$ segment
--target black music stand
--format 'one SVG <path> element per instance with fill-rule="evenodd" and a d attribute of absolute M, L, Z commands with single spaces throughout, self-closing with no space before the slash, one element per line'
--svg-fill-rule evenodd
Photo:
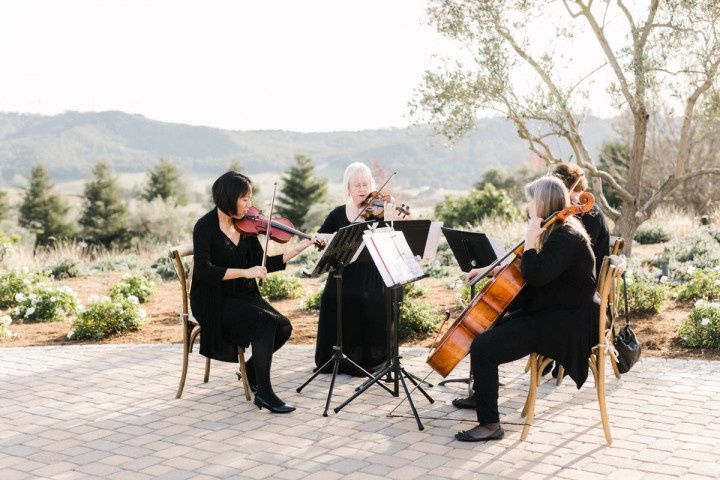
<path fill-rule="evenodd" d="M 333 347 L 334 352 L 330 359 L 316 370 L 301 386 L 296 389 L 298 393 L 321 373 L 325 370 L 327 366 L 333 363 L 333 372 L 323 414 L 326 418 L 340 364 L 344 362 L 348 362 L 359 371 L 369 378 L 373 378 L 372 374 L 367 371 L 344 354 L 342 343 L 342 276 L 344 267 L 356 260 L 360 249 L 363 248 L 363 233 L 368 225 L 360 223 L 352 225 L 339 229 L 328 246 L 324 250 L 322 255 L 313 269 L 309 276 L 315 277 L 329 271 L 333 271 L 332 275 L 336 282 L 337 294 L 336 343 Z M 379 385 L 392 394 L 391 390 L 384 385 Z"/>
<path fill-rule="evenodd" d="M 488 266 L 494 262 L 498 257 L 497 253 L 490 240 L 486 235 L 482 233 L 457 230 L 443 227 L 442 232 L 446 238 L 449 246 L 461 270 L 466 273 L 475 268 Z M 450 379 L 439 382 L 438 385 L 443 386 L 449 383 L 466 383 L 468 386 L 468 393 L 472 396 L 472 372 L 468 378 Z M 472 299 L 475 295 L 475 283 L 470 286 L 470 295 Z"/>
<path fill-rule="evenodd" d="M 383 385 L 378 382 L 386 375 L 393 375 L 397 390 L 392 394 L 399 397 L 399 384 L 401 383 L 420 431 L 424 429 L 414 404 L 406 382 L 406 377 L 431 403 L 435 402 L 420 385 L 402 366 L 400 361 L 398 328 L 400 312 L 399 292 L 403 289 L 405 285 L 425 277 L 402 232 L 398 229 L 394 231 L 390 229 L 381 229 L 366 235 L 366 244 L 389 292 L 391 301 L 391 324 L 394 328 L 391 359 L 371 378 L 361 385 L 352 396 L 340 405 L 334 408 L 336 414 L 374 384 Z M 385 238 L 395 237 L 394 244 L 389 248 L 384 248 L 387 244 L 376 244 L 374 240 L 379 238 L 376 234 Z M 396 275 L 399 270 L 394 270 L 393 265 L 402 264 L 403 270 L 402 274 Z M 402 222 L 394 222 L 396 227 Z M 426 221 L 429 228 L 430 222 Z"/>

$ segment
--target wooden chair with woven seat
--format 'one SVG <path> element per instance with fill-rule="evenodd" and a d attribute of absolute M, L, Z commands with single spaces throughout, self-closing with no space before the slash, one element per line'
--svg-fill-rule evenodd
<path fill-rule="evenodd" d="M 611 341 L 608 331 L 612 331 L 615 316 L 611 313 L 610 298 L 615 296 L 619 280 L 626 267 L 625 259 L 614 254 L 604 259 L 598 284 L 598 292 L 601 299 L 598 322 L 598 344 L 592 349 L 589 361 L 589 367 L 593 374 L 595 381 L 595 386 L 599 404 L 602 425 L 606 440 L 609 445 L 612 441 L 606 407 L 604 375 L 605 377 L 605 361 L 607 342 Z M 530 384 L 527 398 L 521 415 L 525 418 L 525 424 L 521 436 L 522 441 L 526 439 L 533 421 L 538 385 L 544 369 L 552 360 L 536 353 L 532 353 L 529 360 Z M 558 375 L 559 380 L 563 375 Z"/>
<path fill-rule="evenodd" d="M 189 274 L 186 275 L 183 258 L 193 256 L 193 245 L 183 245 L 170 248 L 168 255 L 172 261 L 180 283 L 182 299 L 180 317 L 183 336 L 183 359 L 181 377 L 176 396 L 177 399 L 181 398 L 183 392 L 187 374 L 189 359 L 189 355 L 192 351 L 196 340 L 201 332 L 201 326 L 193 316 L 189 304 L 189 296 L 192 278 L 193 264 L 190 263 Z M 238 361 L 246 400 L 251 401 L 250 388 L 247 378 L 247 373 L 245 359 L 245 348 L 238 346 Z M 210 358 L 205 358 L 204 383 L 209 382 L 210 364 Z"/>

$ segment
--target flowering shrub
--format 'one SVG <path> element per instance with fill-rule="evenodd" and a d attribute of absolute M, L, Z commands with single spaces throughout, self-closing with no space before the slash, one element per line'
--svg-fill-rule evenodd
<path fill-rule="evenodd" d="M 309 311 L 318 311 L 320 310 L 322 291 L 317 291 L 316 293 L 308 295 L 304 300 L 304 308 Z"/>
<path fill-rule="evenodd" d="M 401 305 L 400 312 L 401 317 L 398 328 L 399 339 L 402 341 L 420 338 L 434 330 L 440 322 L 441 318 L 440 314 L 433 308 L 425 302 L 411 298 L 405 298 Z"/>
<path fill-rule="evenodd" d="M 74 316 L 79 306 L 78 296 L 71 288 L 66 286 L 60 287 L 51 286 L 45 283 L 34 285 L 29 294 L 17 293 L 15 299 L 18 305 L 11 310 L 11 314 L 15 319 L 30 320 L 34 320 L 44 322 L 50 322 L 63 320 L 68 317 Z"/>
<path fill-rule="evenodd" d="M 134 275 L 126 274 L 120 282 L 116 284 L 110 289 L 109 296 L 112 298 L 116 298 L 134 296 L 142 303 L 146 302 L 154 292 L 155 288 L 155 283 L 146 277 L 141 275 Z"/>
<path fill-rule="evenodd" d="M 269 300 L 275 300 L 292 299 L 300 297 L 303 291 L 300 281 L 296 278 L 283 274 L 272 274 L 267 276 L 263 283 L 259 288 L 261 294 Z"/>
<path fill-rule="evenodd" d="M 679 328 L 678 333 L 679 340 L 684 346 L 692 348 L 701 348 L 720 349 L 720 303 L 710 303 L 702 300 L 698 300 L 690 314 L 682 323 Z"/>
<path fill-rule="evenodd" d="M 680 287 L 676 298 L 681 301 L 689 301 L 701 299 L 708 300 L 720 300 L 720 271 L 708 269 L 696 269 L 692 268 L 689 272 L 689 280 Z"/>
<path fill-rule="evenodd" d="M 112 298 L 108 297 L 99 298 L 93 295 L 90 300 L 90 305 L 78 315 L 72 324 L 72 329 L 68 334 L 68 339 L 80 340 L 84 339 L 95 340 L 101 340 L 110 336 L 139 329 L 142 325 L 146 314 L 144 310 L 138 307 L 138 298 L 133 296 Z"/>
<path fill-rule="evenodd" d="M 667 277 L 661 277 L 660 283 L 653 282 L 641 275 L 629 271 L 626 275 L 628 303 L 628 309 L 629 313 L 643 314 L 648 313 L 659 313 L 662 308 L 662 304 L 667 297 L 668 293 L 668 289 L 666 285 Z M 619 306 L 621 311 L 624 311 L 624 296 L 621 291 Z M 619 287 L 622 288 L 622 282 Z"/>
<path fill-rule="evenodd" d="M 11 336 L 11 332 L 8 327 L 12 322 L 12 318 L 8 315 L 0 315 L 0 339 Z"/>
<path fill-rule="evenodd" d="M 0 308 L 15 307 L 18 303 L 16 296 L 21 293 L 27 296 L 31 291 L 35 285 L 41 282 L 50 280 L 45 275 L 37 273 L 31 273 L 27 267 L 22 269 L 14 269 L 0 274 Z"/>

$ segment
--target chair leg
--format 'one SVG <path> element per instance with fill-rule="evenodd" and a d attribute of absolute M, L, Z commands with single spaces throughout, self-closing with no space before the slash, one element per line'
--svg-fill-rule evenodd
<path fill-rule="evenodd" d="M 250 388 L 249 383 L 247 379 L 247 371 L 244 354 L 245 354 L 245 349 L 241 347 L 238 347 L 238 361 L 246 400 L 251 402 Z"/>
<path fill-rule="evenodd" d="M 560 386 L 565 375 L 564 368 L 562 365 L 559 365 L 558 371 L 558 375 L 556 381 L 556 386 Z"/>
<path fill-rule="evenodd" d="M 181 376 L 180 382 L 178 388 L 176 395 L 176 399 L 181 398 L 183 392 L 184 386 L 186 379 L 188 366 L 189 352 L 189 343 L 190 333 L 186 327 L 183 333 L 183 360 Z"/>
<path fill-rule="evenodd" d="M 534 352 L 530 358 L 530 371 L 531 377 L 528 395 L 523 412 L 525 419 L 525 424 L 521 436 L 521 440 L 525 440 L 529 432 L 533 420 L 538 384 L 538 371 L 537 356 Z"/>
<path fill-rule="evenodd" d="M 597 364 L 596 369 L 597 373 L 595 381 L 596 381 L 596 388 L 600 411 L 603 430 L 608 445 L 612 443 L 612 440 L 607 412 L 605 393 L 604 370 L 605 370 L 604 361 L 604 356 L 601 352 L 597 357 Z"/>
<path fill-rule="evenodd" d="M 210 358 L 208 357 L 206 357 L 205 369 L 204 378 L 204 383 L 208 383 L 209 379 L 210 367 Z"/>

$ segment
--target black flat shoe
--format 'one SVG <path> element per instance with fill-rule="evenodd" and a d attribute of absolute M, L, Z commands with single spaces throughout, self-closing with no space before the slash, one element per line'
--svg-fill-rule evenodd
<path fill-rule="evenodd" d="M 456 398 L 452 401 L 452 405 L 457 408 L 462 409 L 476 409 L 476 403 L 474 397 L 468 397 L 466 398 Z"/>
<path fill-rule="evenodd" d="M 268 402 L 258 395 L 256 394 L 254 398 L 254 404 L 260 409 L 265 408 L 273 413 L 289 413 L 297 409 L 293 405 L 283 403 L 279 404 L 272 404 Z"/>
<path fill-rule="evenodd" d="M 484 441 L 499 440 L 504 437 L 504 429 L 500 426 L 494 431 L 487 435 L 481 436 L 476 436 L 469 432 L 471 431 L 461 431 L 455 434 L 455 438 L 460 441 L 467 442 L 479 442 Z"/>

